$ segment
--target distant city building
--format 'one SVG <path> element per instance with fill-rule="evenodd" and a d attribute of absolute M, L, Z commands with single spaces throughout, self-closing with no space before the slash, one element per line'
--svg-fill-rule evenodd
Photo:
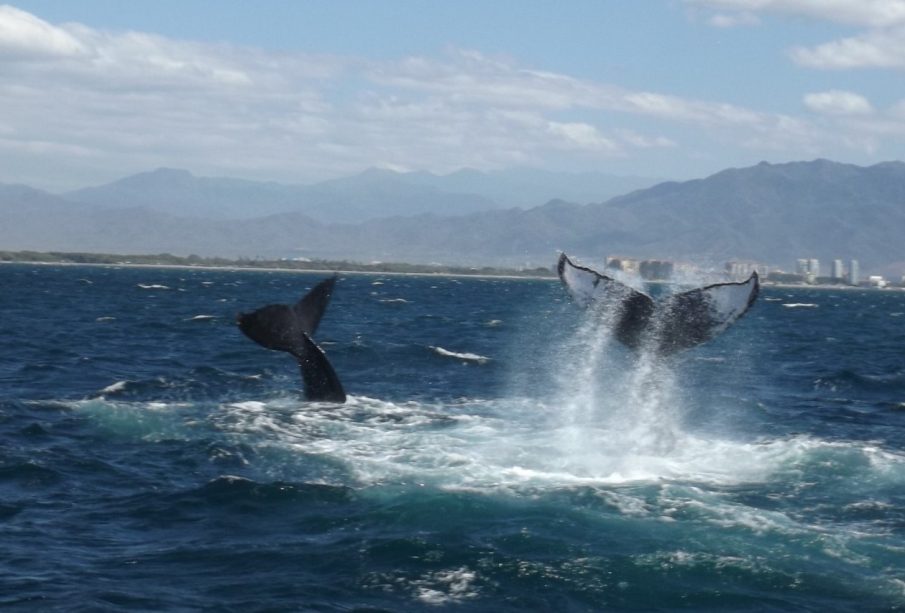
<path fill-rule="evenodd" d="M 844 279 L 844 268 L 843 261 L 840 259 L 833 260 L 832 273 L 832 278 L 835 280 L 840 280 Z"/>
<path fill-rule="evenodd" d="M 858 260 L 854 259 L 850 261 L 848 281 L 850 285 L 857 286 L 860 282 L 860 271 L 859 264 Z"/>
<path fill-rule="evenodd" d="M 808 283 L 814 283 L 820 275 L 820 267 L 819 260 L 815 258 L 800 258 L 796 260 L 796 272 Z"/>
<path fill-rule="evenodd" d="M 700 268 L 695 264 L 688 262 L 673 262 L 673 276 L 683 276 L 700 275 Z"/>
<path fill-rule="evenodd" d="M 639 261 L 629 258 L 611 256 L 606 258 L 606 268 L 612 270 L 616 270 L 628 273 L 633 273 L 637 274 L 639 271 Z"/>
<path fill-rule="evenodd" d="M 744 280 L 751 276 L 752 272 L 757 272 L 759 276 L 766 279 L 770 272 L 768 266 L 760 263 L 748 261 L 728 261 L 725 266 L 726 273 L 731 280 Z"/>
<path fill-rule="evenodd" d="M 820 277 L 820 265 L 819 260 L 815 258 L 808 259 L 808 273 L 815 278 Z"/>
<path fill-rule="evenodd" d="M 640 263 L 639 271 L 643 279 L 650 280 L 667 280 L 672 276 L 674 267 L 673 262 L 661 260 L 645 260 Z"/>
<path fill-rule="evenodd" d="M 873 287 L 883 288 L 887 286 L 887 282 L 882 276 L 878 275 L 871 275 L 868 279 L 869 285 Z"/>

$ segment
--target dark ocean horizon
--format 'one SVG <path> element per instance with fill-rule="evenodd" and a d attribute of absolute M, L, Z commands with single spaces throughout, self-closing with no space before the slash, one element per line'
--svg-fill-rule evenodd
<path fill-rule="evenodd" d="M 351 397 L 344 406 L 304 402 L 298 368 L 287 355 L 262 349 L 239 333 L 234 314 L 269 303 L 294 301 L 327 275 L 290 272 L 7 264 L 0 271 L 0 609 L 30 611 L 522 611 L 671 610 L 905 611 L 905 292 L 764 287 L 753 310 L 718 339 L 668 360 L 632 353 L 568 301 L 557 280 L 342 274 L 317 336 Z"/>

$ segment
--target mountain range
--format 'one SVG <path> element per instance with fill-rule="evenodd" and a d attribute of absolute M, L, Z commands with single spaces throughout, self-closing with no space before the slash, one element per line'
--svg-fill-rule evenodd
<path fill-rule="evenodd" d="M 308 185 L 296 185 L 225 178 L 196 177 L 187 170 L 159 168 L 96 187 L 90 187 L 62 194 L 66 200 L 114 209 L 141 207 L 160 212 L 182 216 L 221 219 L 247 219 L 285 213 L 299 213 L 326 223 L 354 223 L 386 217 L 436 214 L 445 216 L 508 208 L 529 208 L 556 198 L 585 203 L 605 199 L 658 183 L 658 179 L 614 176 L 602 173 L 562 173 L 525 169 L 513 169 L 488 173 L 465 169 L 446 175 L 418 172 L 401 173 L 383 169 L 371 168 L 359 174 Z"/>
<path fill-rule="evenodd" d="M 863 270 L 891 273 L 905 270 L 905 163 L 892 161 L 866 167 L 821 160 L 728 169 L 699 180 L 647 184 L 636 178 L 606 181 L 606 176 L 517 171 L 492 174 L 464 171 L 444 176 L 371 169 L 357 176 L 306 186 L 195 177 L 186 171 L 162 169 L 129 177 L 107 185 L 56 195 L 23 186 L 0 185 L 0 249 L 192 254 L 232 257 L 292 257 L 534 267 L 553 263 L 557 249 L 596 261 L 608 255 L 684 260 L 717 267 L 731 259 L 753 260 L 791 270 L 797 257 L 859 259 Z M 621 180 L 625 193 L 608 194 Z"/>

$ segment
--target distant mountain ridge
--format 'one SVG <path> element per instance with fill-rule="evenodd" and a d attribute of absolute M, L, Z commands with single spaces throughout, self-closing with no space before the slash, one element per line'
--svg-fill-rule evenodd
<path fill-rule="evenodd" d="M 598 263 L 606 255 L 684 260 L 719 266 L 731 259 L 747 259 L 791 269 L 796 258 L 859 259 L 863 270 L 905 271 L 905 163 L 887 162 L 865 167 L 823 160 L 777 164 L 762 163 L 748 168 L 728 169 L 703 179 L 663 183 L 588 205 L 556 200 L 525 208 L 492 208 L 454 216 L 442 211 L 366 219 L 353 223 L 328 223 L 298 211 L 275 213 L 242 220 L 184 215 L 191 207 L 166 212 L 143 206 L 128 208 L 85 203 L 20 186 L 0 186 L 0 249 L 20 249 L 215 255 L 230 257 L 308 257 L 478 265 L 535 266 L 552 264 L 559 249 Z M 348 188 L 349 193 L 365 193 L 368 184 L 386 185 L 387 171 L 372 171 L 367 179 Z M 434 181 L 429 176 L 413 180 Z"/>
<path fill-rule="evenodd" d="M 299 213 L 326 223 L 352 223 L 387 217 L 427 214 L 453 216 L 513 207 L 528 208 L 539 205 L 553 198 L 565 198 L 586 202 L 603 199 L 655 184 L 659 180 L 636 177 L 620 177 L 598 173 L 559 173 L 529 170 L 514 170 L 486 173 L 466 169 L 446 176 L 422 172 L 403 173 L 373 168 L 352 176 L 324 181 L 310 185 L 294 185 L 227 178 L 196 177 L 187 170 L 160 168 L 153 171 L 136 174 L 105 185 L 81 189 L 62 194 L 66 200 L 108 208 L 140 207 L 159 212 L 189 217 L 204 217 L 218 219 L 248 219 L 283 213 Z"/>

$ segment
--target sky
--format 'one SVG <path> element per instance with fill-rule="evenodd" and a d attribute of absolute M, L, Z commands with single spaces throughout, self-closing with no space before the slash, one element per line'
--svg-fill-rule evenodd
<path fill-rule="evenodd" d="M 0 5 L 0 183 L 21 183 L 55 192 L 100 184 L 159 167 L 184 168 L 200 176 L 223 176 L 288 183 L 309 183 L 356 173 L 372 167 L 446 174 L 465 167 L 488 171 L 517 167 L 576 172 L 590 171 L 682 180 L 703 177 L 725 168 L 821 158 L 864 165 L 905 158 L 905 0 L 373 0 L 274 0 L 221 2 L 213 0 L 26 0 Z"/>

